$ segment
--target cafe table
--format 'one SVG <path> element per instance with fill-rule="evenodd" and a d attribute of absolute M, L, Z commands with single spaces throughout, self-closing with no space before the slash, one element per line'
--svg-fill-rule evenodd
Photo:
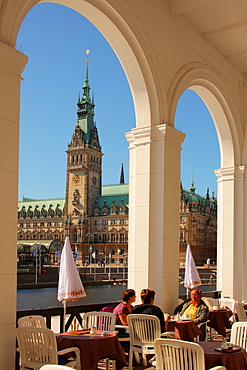
<path fill-rule="evenodd" d="M 229 309 L 222 309 L 218 310 L 209 310 L 208 317 L 209 323 L 208 321 L 208 326 L 214 329 L 221 335 L 224 337 L 226 337 L 226 328 L 231 328 L 231 324 L 229 320 L 229 319 L 232 315 L 232 311 Z"/>
<path fill-rule="evenodd" d="M 247 353 L 243 348 L 238 346 L 233 347 L 241 350 L 234 352 L 224 352 L 220 351 L 221 342 L 196 342 L 204 349 L 205 361 L 205 370 L 207 370 L 215 366 L 225 366 L 227 370 L 247 370 Z M 219 348 L 219 351 L 214 350 Z"/>
<path fill-rule="evenodd" d="M 196 337 L 202 333 L 201 329 L 196 325 L 194 321 L 190 320 L 170 320 L 168 323 L 167 330 L 170 331 L 174 331 L 177 335 L 178 339 L 193 342 L 195 337 Z"/>
<path fill-rule="evenodd" d="M 77 347 L 80 349 L 81 361 L 81 370 L 90 370 L 97 367 L 97 363 L 104 358 L 108 358 L 116 361 L 116 369 L 119 370 L 123 368 L 126 363 L 126 358 L 120 343 L 115 333 L 108 332 L 109 335 L 105 336 L 102 335 L 103 331 L 97 330 L 95 334 L 90 334 L 89 331 L 83 330 L 74 331 L 63 333 L 57 335 L 57 340 L 58 350 L 64 349 L 70 347 Z"/>

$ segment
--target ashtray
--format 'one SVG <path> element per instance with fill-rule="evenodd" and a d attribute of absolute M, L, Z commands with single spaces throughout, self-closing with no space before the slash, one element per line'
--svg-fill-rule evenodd
<path fill-rule="evenodd" d="M 216 351 L 224 353 L 232 353 L 241 351 L 241 347 L 234 346 L 229 348 L 224 349 L 220 347 L 219 348 L 215 348 L 214 351 Z"/>
<path fill-rule="evenodd" d="M 105 331 L 101 333 L 101 336 L 110 336 L 111 334 L 109 332 Z"/>

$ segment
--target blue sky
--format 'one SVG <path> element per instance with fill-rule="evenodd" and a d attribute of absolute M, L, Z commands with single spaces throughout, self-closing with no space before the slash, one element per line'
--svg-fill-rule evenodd
<path fill-rule="evenodd" d="M 128 143 L 124 134 L 135 127 L 135 113 L 131 94 L 128 83 L 119 61 L 108 43 L 97 29 L 85 18 L 71 9 L 55 4 L 44 3 L 34 6 L 24 20 L 18 36 L 16 48 L 28 56 L 29 61 L 22 76 L 21 95 L 20 159 L 19 174 L 19 200 L 23 196 L 37 199 L 58 198 L 65 196 L 66 150 L 75 126 L 78 94 L 84 84 L 85 72 L 86 49 L 90 49 L 89 60 L 89 83 L 95 98 L 95 119 L 104 155 L 103 160 L 103 185 L 119 183 L 121 163 L 124 162 L 126 183 L 128 182 L 129 160 Z M 217 191 L 216 180 L 213 170 L 219 168 L 219 149 L 215 129 L 207 109 L 201 99 L 192 91 L 188 90 L 182 95 L 177 108 L 175 127 L 186 134 L 181 157 L 181 175 L 183 186 L 189 189 L 193 170 L 197 194 L 205 195 L 207 187 L 212 191 Z"/>

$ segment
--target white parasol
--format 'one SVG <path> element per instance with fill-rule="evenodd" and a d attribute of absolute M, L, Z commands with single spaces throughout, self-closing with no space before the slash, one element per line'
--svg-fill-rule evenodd
<path fill-rule="evenodd" d="M 78 272 L 75 264 L 70 245 L 69 237 L 66 237 L 63 249 L 61 254 L 60 269 L 58 287 L 58 292 L 57 297 L 58 301 L 62 302 L 64 306 L 64 318 L 63 322 L 64 330 L 65 332 L 66 301 L 74 301 L 86 297 L 86 294 Z"/>
<path fill-rule="evenodd" d="M 184 287 L 187 288 L 187 298 L 188 296 L 188 291 L 189 287 L 191 289 L 199 286 L 202 285 L 201 280 L 194 261 L 191 250 L 190 245 L 190 244 L 187 245 L 186 256 L 186 263 L 185 272 Z"/>

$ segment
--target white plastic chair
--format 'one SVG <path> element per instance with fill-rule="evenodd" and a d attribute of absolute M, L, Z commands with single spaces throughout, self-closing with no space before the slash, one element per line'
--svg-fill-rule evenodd
<path fill-rule="evenodd" d="M 17 323 L 18 327 L 29 326 L 37 327 L 42 328 L 47 328 L 46 322 L 44 317 L 39 315 L 35 315 L 31 316 L 25 316 L 18 319 Z"/>
<path fill-rule="evenodd" d="M 236 322 L 235 314 L 236 310 L 236 301 L 237 300 L 225 297 L 223 298 L 219 298 L 219 303 L 221 308 L 223 307 L 227 307 L 231 310 L 233 314 L 229 319 L 229 321 L 233 323 Z M 229 331 L 229 330 L 230 329 L 226 330 Z"/>
<path fill-rule="evenodd" d="M 53 364 L 51 365 L 45 365 L 40 368 L 40 370 L 71 370 L 71 367 L 70 367 L 63 365 L 59 365 Z"/>
<path fill-rule="evenodd" d="M 129 363 L 129 369 L 132 370 L 133 357 L 133 353 L 138 353 L 142 354 L 144 366 L 147 366 L 147 359 L 146 354 L 154 354 L 154 340 L 160 337 L 161 333 L 160 325 L 160 321 L 157 317 L 152 315 L 136 314 L 131 314 L 127 316 L 127 320 L 129 328 L 130 338 Z"/>
<path fill-rule="evenodd" d="M 224 298 L 219 298 L 220 307 L 228 307 L 233 313 L 235 310 L 235 305 L 236 301 L 237 300 L 226 297 L 222 297 Z"/>
<path fill-rule="evenodd" d="M 237 322 L 232 325 L 231 335 L 230 338 L 230 342 L 234 344 L 242 347 L 246 350 L 247 350 L 247 322 Z"/>
<path fill-rule="evenodd" d="M 202 297 L 202 299 L 207 305 L 210 311 L 211 310 L 212 310 L 215 305 L 216 307 L 216 302 L 217 302 L 214 298 L 208 297 Z"/>
<path fill-rule="evenodd" d="M 178 340 L 170 339 L 163 339 L 159 338 L 154 341 L 154 346 L 156 361 L 156 369 L 159 370 L 198 370 L 205 370 L 205 365 L 204 352 L 202 347 L 196 343 Z M 226 370 L 225 366 L 216 366 L 210 370 Z"/>
<path fill-rule="evenodd" d="M 209 320 L 206 321 L 198 324 L 197 325 L 200 329 L 204 324 L 205 326 L 205 331 L 206 329 L 205 337 L 204 341 L 208 341 L 208 336 L 210 336 L 210 333 L 208 333 L 208 328 L 207 323 L 209 323 Z M 196 342 L 200 341 L 200 335 L 198 335 L 195 339 Z"/>
<path fill-rule="evenodd" d="M 54 332 L 50 329 L 45 328 L 27 327 L 22 327 L 16 328 L 16 334 L 18 342 L 20 355 L 20 370 L 23 370 L 27 368 L 35 369 L 40 369 L 40 367 L 46 364 L 58 364 L 58 355 L 63 355 L 71 352 L 75 352 L 76 358 L 66 363 L 70 367 L 75 366 L 77 370 L 80 370 L 81 367 L 80 362 L 80 350 L 76 347 L 72 347 L 62 350 L 58 351 L 56 338 Z"/>
<path fill-rule="evenodd" d="M 236 310 L 238 318 L 239 321 L 243 322 L 247 321 L 246 311 L 245 310 L 242 303 L 241 303 L 237 301 L 236 302 Z"/>
<path fill-rule="evenodd" d="M 114 332 L 115 330 L 116 319 L 116 315 L 110 312 L 88 312 L 83 314 L 83 328 L 86 329 L 93 327 L 97 328 L 95 329 L 97 330 L 101 330 Z M 109 370 L 110 366 L 110 361 L 112 364 L 112 368 L 115 369 L 115 360 L 104 359 L 106 360 L 106 369 Z"/>
<path fill-rule="evenodd" d="M 83 327 L 84 329 L 88 329 L 92 327 L 94 327 L 98 330 L 110 331 L 115 332 L 116 315 L 110 312 L 88 312 L 83 314 Z"/>

